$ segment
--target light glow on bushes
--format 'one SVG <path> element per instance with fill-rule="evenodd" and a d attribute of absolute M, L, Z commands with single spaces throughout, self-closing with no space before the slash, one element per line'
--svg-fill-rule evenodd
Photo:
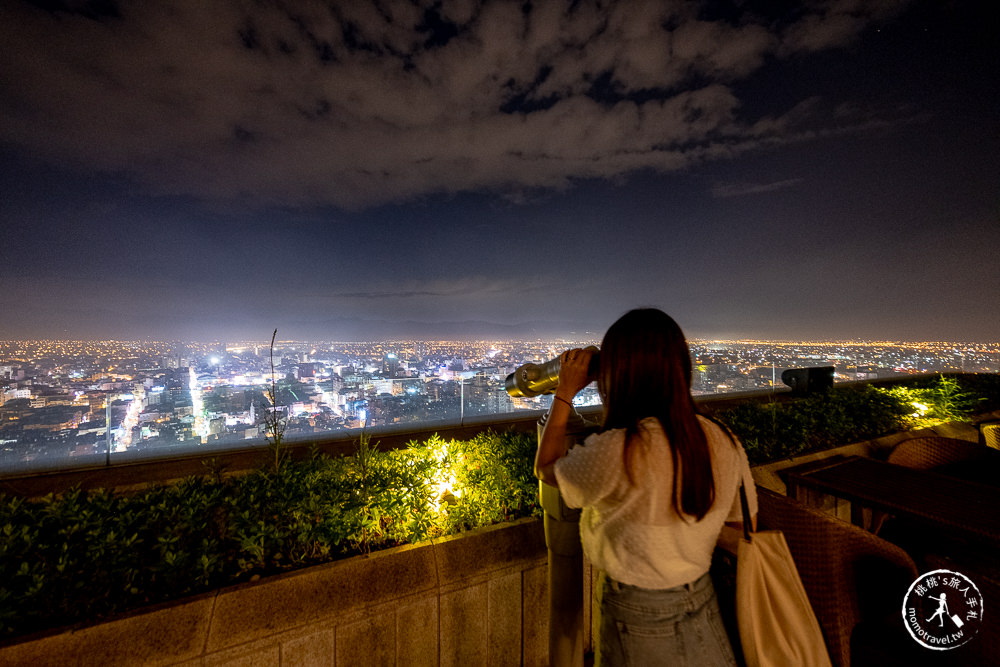
<path fill-rule="evenodd" d="M 432 457 L 437 463 L 436 469 L 431 486 L 433 490 L 432 499 L 433 508 L 435 512 L 440 512 L 443 505 L 451 503 L 462 496 L 463 489 L 461 488 L 449 463 L 449 442 L 439 441 L 432 451 Z"/>

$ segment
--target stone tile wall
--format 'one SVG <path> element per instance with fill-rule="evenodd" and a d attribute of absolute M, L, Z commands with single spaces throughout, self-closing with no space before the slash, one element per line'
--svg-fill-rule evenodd
<path fill-rule="evenodd" d="M 229 588 L 79 630 L 52 635 L 0 648 L 0 664 L 13 666 L 68 665 L 122 666 L 159 665 L 254 667 L 393 665 L 547 665 L 548 645 L 546 552 L 541 521 L 523 520 L 417 545 L 406 546 Z"/>

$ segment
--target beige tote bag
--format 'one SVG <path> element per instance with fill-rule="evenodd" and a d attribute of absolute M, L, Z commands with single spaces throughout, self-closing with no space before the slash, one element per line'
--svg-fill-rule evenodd
<path fill-rule="evenodd" d="M 737 624 L 746 667 L 830 667 L 831 663 L 821 629 L 808 599 L 782 531 L 772 530 L 752 532 L 745 489 L 741 483 L 740 491 L 743 514 L 744 538 L 740 540 L 737 552 L 735 598 Z"/>

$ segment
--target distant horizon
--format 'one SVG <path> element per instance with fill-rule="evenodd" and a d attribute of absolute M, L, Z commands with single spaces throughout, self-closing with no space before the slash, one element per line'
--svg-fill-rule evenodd
<path fill-rule="evenodd" d="M 285 327 L 277 326 L 278 340 L 304 342 L 471 341 L 600 340 L 620 312 L 601 325 L 592 322 L 559 320 L 533 320 L 514 323 L 500 323 L 483 320 L 464 320 L 432 322 L 416 320 L 397 321 L 385 319 L 331 318 L 329 328 L 295 323 Z M 1000 338 L 960 338 L 876 335 L 870 334 L 871 326 L 862 327 L 869 333 L 848 334 L 848 326 L 837 326 L 838 334 L 818 334 L 808 322 L 793 319 L 787 328 L 801 333 L 770 334 L 758 327 L 748 327 L 746 332 L 738 333 L 731 330 L 700 331 L 677 319 L 688 340 L 732 342 L 793 343 L 845 343 L 849 342 L 892 343 L 946 343 L 987 345 L 1000 343 Z M 139 330 L 132 334 L 110 335 L 76 335 L 64 330 L 61 335 L 5 335 L 0 323 L 0 340 L 127 341 L 215 343 L 233 341 L 258 341 L 265 346 L 269 343 L 275 326 L 264 327 L 260 338 L 246 335 L 246 330 L 203 335 L 197 332 L 198 327 L 165 327 L 167 334 L 153 336 Z M 221 329 L 219 322 L 214 322 L 204 329 Z M 653 307 L 646 304 L 637 307 Z"/>
<path fill-rule="evenodd" d="M 782 338 L 695 336 L 686 336 L 689 343 L 773 344 L 778 345 L 808 344 L 817 345 L 865 345 L 874 346 L 897 345 L 961 345 L 1000 346 L 1000 340 L 889 339 L 885 338 Z M 405 337 L 339 338 L 277 338 L 274 346 L 297 344 L 324 344 L 399 343 L 450 343 L 511 342 L 600 341 L 603 335 L 590 335 L 571 332 L 544 336 L 512 337 Z M 127 344 L 144 343 L 215 345 L 224 344 L 227 348 L 252 346 L 267 347 L 271 344 L 269 339 L 230 337 L 204 338 L 163 338 L 141 337 L 134 338 L 9 337 L 0 339 L 0 344 L 23 343 L 115 343 Z"/>

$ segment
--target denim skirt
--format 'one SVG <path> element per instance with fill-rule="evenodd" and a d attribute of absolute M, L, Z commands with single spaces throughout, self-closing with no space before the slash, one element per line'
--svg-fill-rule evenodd
<path fill-rule="evenodd" d="M 598 584 L 600 629 L 594 667 L 654 667 L 660 665 L 682 666 L 729 667 L 736 665 L 732 647 L 723 625 L 715 592 L 710 575 L 706 574 L 693 582 L 669 589 L 653 590 L 618 583 L 602 573 Z"/>

